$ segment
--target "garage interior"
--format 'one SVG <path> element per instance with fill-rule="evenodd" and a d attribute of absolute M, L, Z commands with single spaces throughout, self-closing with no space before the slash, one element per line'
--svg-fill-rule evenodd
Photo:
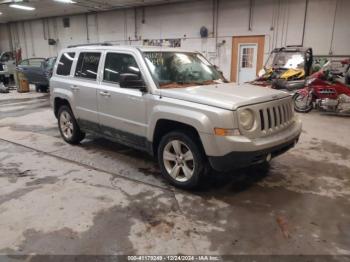
<path fill-rule="evenodd" d="M 258 165 L 223 173 L 212 172 L 204 177 L 200 186 L 192 190 L 183 190 L 170 185 L 163 177 L 156 160 L 145 153 L 105 139 L 89 135 L 77 146 L 69 145 L 62 140 L 50 102 L 49 79 L 47 84 L 33 84 L 25 74 L 31 64 L 36 68 L 36 63 L 51 63 L 53 69 L 60 51 L 68 46 L 107 43 L 117 46 L 145 46 L 177 48 L 202 53 L 210 63 L 217 66 L 227 80 L 241 85 L 249 82 L 262 88 L 276 88 L 266 65 L 274 50 L 306 48 L 312 49 L 312 62 L 330 71 L 336 80 L 327 82 L 332 88 L 337 80 L 343 87 L 343 93 L 350 98 L 349 66 L 350 62 L 350 1 L 346 0 L 154 0 L 40 0 L 0 0 L 0 91 L 0 126 L 0 261 L 50 261 L 56 258 L 68 259 L 72 256 L 87 255 L 82 261 L 107 255 L 127 262 L 135 255 L 163 256 L 170 255 L 207 256 L 185 261 L 265 261 L 300 261 L 350 261 L 350 113 L 326 111 L 321 101 L 315 100 L 313 111 L 306 113 L 296 113 L 303 125 L 299 143 L 291 150 L 271 160 L 268 168 Z M 282 79 L 287 82 L 300 80 L 304 88 L 313 75 L 305 70 L 301 76 Z M 286 90 L 281 90 L 293 96 L 297 90 Z M 2 72 L 6 67 L 16 73 Z M 163 257 L 164 262 L 172 259 Z"/>

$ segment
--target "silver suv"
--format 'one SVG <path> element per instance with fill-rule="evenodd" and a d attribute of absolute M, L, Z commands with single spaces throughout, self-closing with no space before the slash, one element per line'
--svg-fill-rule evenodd
<path fill-rule="evenodd" d="M 301 122 L 294 114 L 291 97 L 287 93 L 248 84 L 238 85 L 226 81 L 220 72 L 199 53 L 175 49 L 126 47 L 103 45 L 70 47 L 62 51 L 58 59 L 50 82 L 51 94 L 51 101 L 62 137 L 67 143 L 78 144 L 84 137 L 86 132 L 93 133 L 146 152 L 158 158 L 162 173 L 172 184 L 184 188 L 191 188 L 197 185 L 203 174 L 211 168 L 222 172 L 259 163 L 263 163 L 293 147 L 298 141 L 301 131 Z"/>

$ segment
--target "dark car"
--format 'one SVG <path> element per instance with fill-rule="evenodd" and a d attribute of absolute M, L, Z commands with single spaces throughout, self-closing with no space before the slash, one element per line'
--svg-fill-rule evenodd
<path fill-rule="evenodd" d="M 52 57 L 50 58 L 34 58 L 22 60 L 17 67 L 18 71 L 23 73 L 27 79 L 30 84 L 34 84 L 36 87 L 36 91 L 48 92 L 49 85 L 49 81 L 52 75 L 53 68 L 57 57 Z"/>

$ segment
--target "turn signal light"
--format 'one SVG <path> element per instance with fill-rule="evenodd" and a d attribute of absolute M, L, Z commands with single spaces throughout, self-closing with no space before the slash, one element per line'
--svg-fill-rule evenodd
<path fill-rule="evenodd" d="M 241 135 L 238 129 L 230 129 L 218 128 L 214 128 L 214 134 L 218 136 L 237 136 Z"/>

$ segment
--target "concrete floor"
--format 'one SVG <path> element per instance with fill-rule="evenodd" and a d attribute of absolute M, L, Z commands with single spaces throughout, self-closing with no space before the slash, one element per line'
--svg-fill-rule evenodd
<path fill-rule="evenodd" d="M 208 176 L 199 190 L 192 192 L 181 191 L 170 186 L 160 176 L 156 163 L 145 154 L 99 138 L 89 138 L 78 146 L 69 146 L 60 137 L 56 122 L 48 102 L 48 95 L 34 93 L 24 94 L 0 94 L 0 253 L 9 255 L 18 254 L 180 254 L 259 254 L 350 255 L 350 118 L 324 116 L 317 112 L 301 116 L 305 127 L 299 145 L 288 153 L 273 160 L 269 171 L 255 167 L 226 174 Z"/>

